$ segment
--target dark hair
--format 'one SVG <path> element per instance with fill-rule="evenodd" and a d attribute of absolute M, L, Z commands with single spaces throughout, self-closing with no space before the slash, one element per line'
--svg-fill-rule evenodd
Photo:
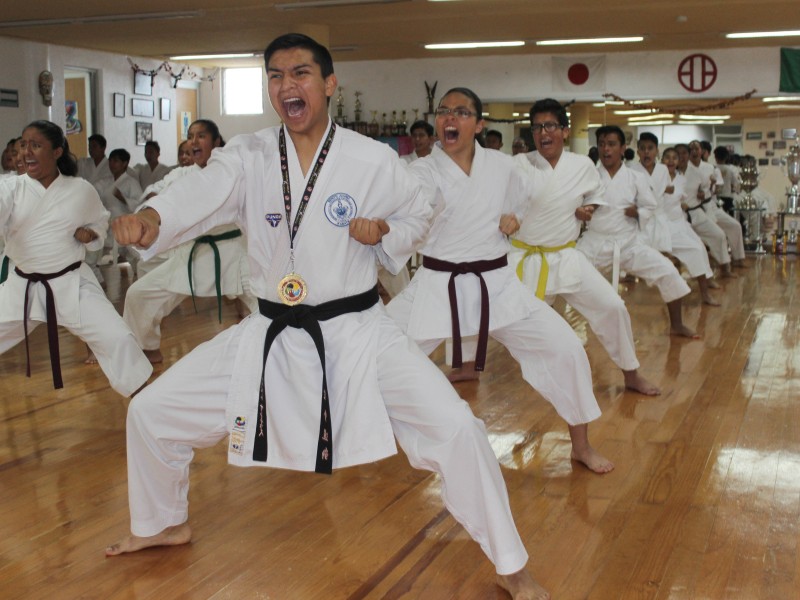
<path fill-rule="evenodd" d="M 99 134 L 94 134 L 88 137 L 88 142 L 96 141 L 104 150 L 107 146 L 107 140 L 103 135 Z"/>
<path fill-rule="evenodd" d="M 593 147 L 590 147 L 588 153 L 588 157 L 593 161 L 591 162 L 596 163 L 599 159 L 599 151 L 597 147 L 595 146 L 591 146 Z"/>
<path fill-rule="evenodd" d="M 664 157 L 668 152 L 672 152 L 677 155 L 678 153 L 677 148 L 673 146 L 667 148 L 662 151 L 662 161 Z"/>
<path fill-rule="evenodd" d="M 219 146 L 222 147 L 226 144 L 222 137 L 218 127 L 214 122 L 208 119 L 198 119 L 191 123 L 190 128 L 197 124 L 202 125 L 211 135 L 213 141 L 219 140 L 220 142 Z"/>
<path fill-rule="evenodd" d="M 145 144 L 145 150 L 149 147 L 155 148 L 155 149 L 159 154 L 160 152 L 160 146 L 157 141 L 147 141 Z"/>
<path fill-rule="evenodd" d="M 315 62 L 320 66 L 322 77 L 326 78 L 334 73 L 333 62 L 331 55 L 327 48 L 310 37 L 299 33 L 289 33 L 274 39 L 266 48 L 264 52 L 264 58 L 265 68 L 269 70 L 269 62 L 273 54 L 278 51 L 300 48 L 310 51 Z"/>
<path fill-rule="evenodd" d="M 537 100 L 532 106 L 529 112 L 530 121 L 533 123 L 535 115 L 542 113 L 551 113 L 555 115 L 559 124 L 563 127 L 569 127 L 569 119 L 565 107 L 560 103 L 554 99 L 550 98 Z"/>
<path fill-rule="evenodd" d="M 702 149 L 710 153 L 711 153 L 712 149 L 710 142 L 704 140 L 699 142 Z"/>
<path fill-rule="evenodd" d="M 130 153 L 126 150 L 122 148 L 118 148 L 111 151 L 109 155 L 109 160 L 112 158 L 120 159 L 124 162 L 130 162 L 130 157 L 131 159 Z"/>
<path fill-rule="evenodd" d="M 730 156 L 730 152 L 724 146 L 719 146 L 714 149 L 714 153 L 715 159 L 717 163 L 722 163 L 727 162 Z"/>
<path fill-rule="evenodd" d="M 650 132 L 644 132 L 640 134 L 637 146 L 643 142 L 647 141 L 651 142 L 657 147 L 659 143 L 658 137 L 654 134 Z"/>
<path fill-rule="evenodd" d="M 675 144 L 674 149 L 678 152 L 682 149 L 687 151 L 688 153 L 689 149 L 689 148 L 688 144 L 682 143 L 677 143 L 679 144 Z"/>
<path fill-rule="evenodd" d="M 502 144 L 502 137 L 503 139 L 502 133 L 497 130 L 493 129 L 486 131 L 485 135 L 487 138 L 491 136 L 497 138 Z"/>
<path fill-rule="evenodd" d="M 472 102 L 475 108 L 478 120 L 482 120 L 483 107 L 482 102 L 475 92 L 468 88 L 464 87 L 456 87 L 450 89 L 442 95 L 440 101 L 450 94 L 457 93 L 467 96 Z"/>
<path fill-rule="evenodd" d="M 423 120 L 416 120 L 411 126 L 409 131 L 412 133 L 418 129 L 424 129 L 426 134 L 429 136 L 434 136 L 434 129 L 432 125 L 428 122 Z"/>
<path fill-rule="evenodd" d="M 624 133 L 622 129 L 615 125 L 606 125 L 601 127 L 596 130 L 596 139 L 599 145 L 600 138 L 609 135 L 617 135 L 622 146 L 626 144 L 626 138 Z"/>
<path fill-rule="evenodd" d="M 628 147 L 624 152 L 623 156 L 626 161 L 630 161 L 634 160 L 635 156 L 635 152 L 632 148 Z"/>
<path fill-rule="evenodd" d="M 57 160 L 57 167 L 60 173 L 64 175 L 71 176 L 77 175 L 78 170 L 76 157 L 70 151 L 68 142 L 61 128 L 54 123 L 44 120 L 38 120 L 30 123 L 24 129 L 34 128 L 47 138 L 50 142 L 53 149 L 61 148 L 63 151 L 61 155 Z"/>

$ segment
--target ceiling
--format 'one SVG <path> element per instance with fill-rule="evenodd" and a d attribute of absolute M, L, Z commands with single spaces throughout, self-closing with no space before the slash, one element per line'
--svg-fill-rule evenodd
<path fill-rule="evenodd" d="M 281 3 L 268 0 L 138 0 L 131 2 L 96 0 L 57 3 L 50 0 L 7 2 L 0 17 L 0 35 L 62 45 L 161 59 L 176 55 L 227 52 L 259 52 L 273 37 L 294 30 L 327 40 L 335 61 L 544 53 L 648 51 L 800 45 L 800 37 L 729 41 L 723 34 L 730 32 L 800 29 L 799 0 L 559 0 L 463 0 L 459 1 L 393 0 L 389 2 L 319 8 L 281 9 Z M 537 47 L 535 40 L 644 35 L 643 43 L 582 46 Z M 523 39 L 525 46 L 505 49 L 442 51 L 425 50 L 423 44 L 432 43 Z M 749 116 L 772 116 L 759 99 L 736 105 Z M 19 21 L 62 19 L 60 24 L 7 27 Z M 84 23 L 81 19 L 114 16 L 125 19 Z M 191 61 L 201 66 L 217 66 L 221 62 L 207 63 Z M 185 10 L 189 16 L 166 17 Z M 311 0 L 284 0 L 298 5 Z M 608 109 L 599 115 L 608 117 Z"/>

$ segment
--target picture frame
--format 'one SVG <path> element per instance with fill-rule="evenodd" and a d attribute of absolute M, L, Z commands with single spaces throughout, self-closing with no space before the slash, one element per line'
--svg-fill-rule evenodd
<path fill-rule="evenodd" d="M 797 128 L 786 128 L 782 130 L 782 136 L 781 136 L 783 140 L 797 140 Z"/>
<path fill-rule="evenodd" d="M 149 96 L 152 96 L 153 80 L 152 76 L 148 73 L 141 71 L 134 71 L 134 94 Z"/>
<path fill-rule="evenodd" d="M 113 116 L 120 118 L 125 117 L 125 94 L 119 93 L 113 93 Z"/>
<path fill-rule="evenodd" d="M 778 141 L 777 140 L 773 142 L 773 150 L 785 150 L 787 146 L 785 141 L 782 140 Z"/>
<path fill-rule="evenodd" d="M 149 117 L 154 117 L 154 100 L 149 100 L 137 98 L 132 98 L 132 107 L 131 112 L 132 116 Z"/>
<path fill-rule="evenodd" d="M 153 127 L 152 123 L 146 122 L 135 122 L 135 126 L 136 146 L 144 146 L 148 141 L 152 141 L 153 137 Z"/>
<path fill-rule="evenodd" d="M 761 140 L 763 135 L 762 132 L 758 131 L 760 132 L 747 132 L 746 135 L 746 140 Z"/>
<path fill-rule="evenodd" d="M 767 133 L 767 137 L 768 139 L 772 139 L 776 137 L 776 133 L 775 131 L 771 131 Z"/>
<path fill-rule="evenodd" d="M 769 159 L 767 158 L 759 158 L 758 161 L 758 165 L 761 166 L 765 166 L 769 165 Z"/>
<path fill-rule="evenodd" d="M 160 119 L 163 121 L 169 121 L 171 118 L 171 104 L 170 99 L 166 98 L 160 98 Z"/>
<path fill-rule="evenodd" d="M 759 142 L 759 149 L 764 150 L 768 149 L 768 142 L 764 141 L 760 141 L 762 142 Z"/>
<path fill-rule="evenodd" d="M 781 162 L 780 158 L 772 158 L 771 161 L 771 165 L 776 166 L 780 166 Z"/>

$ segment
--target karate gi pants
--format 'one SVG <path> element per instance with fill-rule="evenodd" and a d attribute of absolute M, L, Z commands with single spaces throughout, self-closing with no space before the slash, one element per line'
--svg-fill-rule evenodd
<path fill-rule="evenodd" d="M 591 370 L 586 354 L 578 338 L 567 322 L 543 301 L 537 299 L 535 311 L 526 318 L 500 328 L 490 329 L 489 335 L 507 348 L 516 361 L 520 364 L 523 378 L 551 404 L 565 421 L 572 426 L 587 423 L 598 418 L 601 413 L 593 392 Z M 402 329 L 406 330 L 411 308 L 411 302 L 400 303 L 402 296 L 392 301 L 390 314 L 400 325 Z M 425 354 L 430 355 L 446 338 L 415 340 Z M 477 337 L 461 338 L 467 345 L 464 351 L 464 360 L 474 360 L 475 345 L 469 346 Z"/>
<path fill-rule="evenodd" d="M 671 222 L 670 226 L 672 249 L 670 253 L 678 259 L 686 268 L 692 278 L 703 276 L 709 278 L 713 277 L 708 258 L 708 253 L 702 241 L 696 233 L 691 229 L 686 221 Z"/>
<path fill-rule="evenodd" d="M 408 270 L 406 266 L 403 267 L 398 274 L 394 275 L 381 266 L 378 270 L 378 280 L 388 294 L 390 298 L 393 298 L 403 291 L 407 287 L 410 282 L 410 278 Z"/>
<path fill-rule="evenodd" d="M 708 248 L 710 256 L 720 265 L 725 265 L 731 263 L 731 258 L 728 248 L 728 242 L 725 233 L 713 219 L 704 212 L 704 209 L 697 209 L 689 212 L 691 219 L 691 225 L 693 229 Z"/>
<path fill-rule="evenodd" d="M 79 290 L 80 325 L 63 326 L 86 343 L 94 354 L 101 368 L 115 391 L 124 396 L 130 396 L 146 382 L 152 372 L 152 366 L 143 353 L 133 334 L 126 325 L 97 282 L 81 276 Z M 24 324 L 21 320 L 0 323 L 0 355 L 24 339 Z M 29 333 L 43 322 L 29 319 L 28 324 Z"/>
<path fill-rule="evenodd" d="M 124 305 L 123 318 L 144 350 L 159 350 L 161 342 L 161 321 L 168 315 L 184 300 L 191 296 L 167 290 L 167 286 L 174 276 L 171 269 L 159 269 L 160 265 L 154 269 L 138 279 L 127 291 Z M 240 297 L 252 312 L 258 311 L 257 299 L 250 293 L 249 282 L 242 281 L 243 293 Z"/>
<path fill-rule="evenodd" d="M 743 260 L 745 257 L 742 228 L 739 221 L 725 212 L 716 205 L 711 206 L 711 202 L 703 207 L 710 219 L 714 220 L 719 227 L 723 230 L 730 246 L 730 254 L 734 260 Z"/>
<path fill-rule="evenodd" d="M 514 524 L 505 484 L 482 421 L 476 418 L 436 366 L 422 354 L 417 346 L 400 332 L 395 322 L 383 313 L 380 324 L 377 363 L 379 384 L 396 439 L 407 455 L 412 466 L 437 473 L 442 477 L 441 493 L 445 506 L 481 547 L 501 575 L 519 571 L 527 561 L 527 554 Z M 189 467 L 195 448 L 211 447 L 228 435 L 225 412 L 229 386 L 243 326 L 237 324 L 193 350 L 133 399 L 129 408 L 127 426 L 128 476 L 132 534 L 151 537 L 167 527 L 184 523 L 188 518 Z M 308 477 L 325 477 L 309 472 Z"/>

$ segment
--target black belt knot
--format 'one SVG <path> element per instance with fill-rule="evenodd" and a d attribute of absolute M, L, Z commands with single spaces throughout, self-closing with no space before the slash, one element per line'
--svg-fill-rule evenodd
<path fill-rule="evenodd" d="M 221 288 L 221 260 L 219 250 L 216 242 L 230 240 L 240 237 L 242 234 L 241 230 L 237 229 L 216 235 L 203 235 L 196 238 L 190 252 L 188 263 L 188 276 L 191 296 L 195 312 L 197 312 L 193 288 L 193 279 L 192 275 L 193 261 L 193 253 L 198 244 L 209 244 L 214 254 L 215 279 L 215 286 L 218 308 L 218 315 L 219 323 L 222 323 Z"/>
<path fill-rule="evenodd" d="M 327 384 L 324 342 L 320 322 L 349 313 L 360 312 L 368 309 L 380 301 L 378 291 L 376 287 L 359 294 L 330 301 L 317 305 L 304 305 L 289 306 L 258 298 L 259 312 L 272 320 L 265 335 L 258 407 L 258 421 L 253 452 L 253 460 L 266 463 L 268 451 L 265 384 L 264 379 L 267 358 L 272 344 L 279 334 L 287 327 L 305 330 L 313 340 L 319 357 L 323 375 L 322 384 L 320 422 L 315 468 L 315 472 L 331 474 L 332 470 L 333 449 L 330 407 Z"/>
<path fill-rule="evenodd" d="M 461 339 L 455 283 L 455 276 L 472 273 L 478 276 L 481 289 L 481 309 L 477 352 L 475 362 L 475 371 L 484 371 L 488 341 L 489 317 L 490 312 L 488 290 L 481 273 L 508 266 L 507 256 L 504 255 L 495 259 L 456 263 L 441 260 L 423 255 L 423 266 L 432 270 L 451 273 L 448 284 L 448 291 L 450 304 L 453 347 L 453 355 L 452 360 L 454 368 L 460 368 L 463 364 L 461 344 Z"/>
<path fill-rule="evenodd" d="M 82 261 L 76 261 L 58 272 L 49 274 L 33 273 L 25 273 L 15 266 L 14 270 L 17 275 L 27 280 L 24 299 L 23 316 L 23 321 L 26 349 L 26 357 L 27 361 L 26 372 L 27 377 L 31 377 L 28 331 L 27 325 L 29 312 L 28 307 L 30 286 L 35 283 L 42 283 L 45 289 L 45 306 L 50 357 L 53 380 L 55 389 L 63 389 L 63 384 L 60 366 L 60 356 L 58 338 L 57 320 L 54 295 L 49 281 L 79 268 Z"/>

